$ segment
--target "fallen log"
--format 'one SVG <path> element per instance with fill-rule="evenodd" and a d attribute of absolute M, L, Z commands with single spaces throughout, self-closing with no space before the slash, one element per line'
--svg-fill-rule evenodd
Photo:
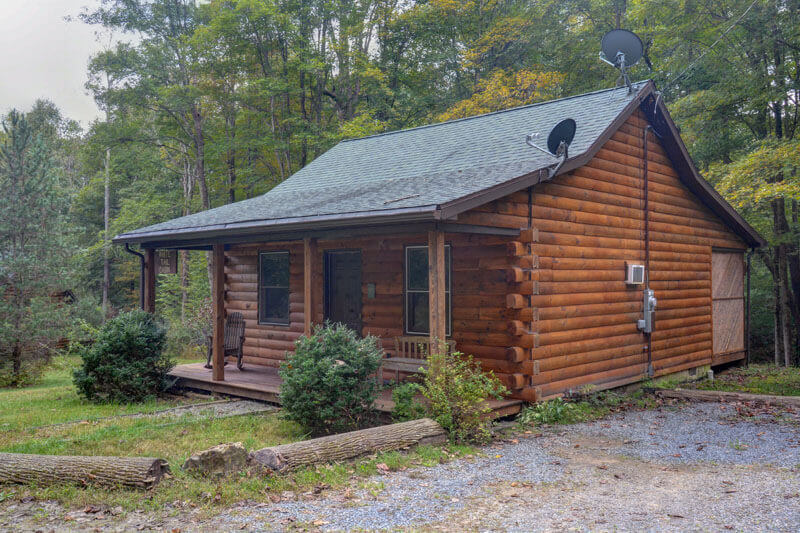
<path fill-rule="evenodd" d="M 659 397 L 698 401 L 729 402 L 751 402 L 761 404 L 765 404 L 788 407 L 800 408 L 800 397 L 767 395 L 747 393 L 721 391 L 701 390 L 675 389 L 658 389 L 654 391 Z"/>
<path fill-rule="evenodd" d="M 251 452 L 249 457 L 252 462 L 278 472 L 316 463 L 340 461 L 375 452 L 401 449 L 416 445 L 445 443 L 447 439 L 446 433 L 439 424 L 427 418 L 382 426 L 266 448 Z"/>
<path fill-rule="evenodd" d="M 5 453 L 0 453 L 0 483 L 15 483 L 24 484 L 33 482 L 41 484 L 52 484 L 66 482 L 77 483 L 81 485 L 98 485 L 108 487 L 115 487 L 119 486 L 148 489 L 156 485 L 169 470 L 168 463 L 164 459 L 141 457 L 76 456 L 59 456 Z"/>

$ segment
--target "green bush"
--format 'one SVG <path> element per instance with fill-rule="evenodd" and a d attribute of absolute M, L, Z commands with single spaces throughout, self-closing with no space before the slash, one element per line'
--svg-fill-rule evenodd
<path fill-rule="evenodd" d="M 380 389 L 374 375 L 380 366 L 383 355 L 378 339 L 370 336 L 359 338 L 354 331 L 341 324 L 316 326 L 311 337 L 302 336 L 296 341 L 294 354 L 287 354 L 287 358 L 280 370 L 282 380 L 281 401 L 285 417 L 298 423 L 314 435 L 327 434 L 357 429 L 365 426 L 374 420 L 375 412 L 372 405 Z"/>
<path fill-rule="evenodd" d="M 561 397 L 543 402 L 537 403 L 524 409 L 519 415 L 517 420 L 523 425 L 558 424 L 568 424 L 576 422 L 580 420 L 580 412 L 576 404 L 565 402 Z"/>
<path fill-rule="evenodd" d="M 424 404 L 417 400 L 417 396 L 421 391 L 420 385 L 416 383 L 403 383 L 395 386 L 392 390 L 392 399 L 395 405 L 392 414 L 392 419 L 397 422 L 415 420 L 426 416 L 426 408 Z"/>
<path fill-rule="evenodd" d="M 433 354 L 428 357 L 428 368 L 425 372 L 421 390 L 428 403 L 427 409 L 430 417 L 437 421 L 449 434 L 451 439 L 456 442 L 486 442 L 490 437 L 488 413 L 492 410 L 484 401 L 490 398 L 500 398 L 508 392 L 493 373 L 482 371 L 478 363 L 474 362 L 472 358 L 456 352 L 452 354 Z"/>
<path fill-rule="evenodd" d="M 165 328 L 150 314 L 139 309 L 121 314 L 105 323 L 99 331 L 94 343 L 81 353 L 82 365 L 73 372 L 74 382 L 80 394 L 93 402 L 138 402 L 151 398 L 164 391 L 169 385 L 167 374 L 175 364 L 163 351 L 166 335 Z"/>

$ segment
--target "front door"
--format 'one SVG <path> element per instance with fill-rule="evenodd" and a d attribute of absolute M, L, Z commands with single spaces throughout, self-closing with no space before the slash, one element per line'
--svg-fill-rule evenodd
<path fill-rule="evenodd" d="M 325 273 L 324 277 L 325 297 L 325 319 L 335 323 L 343 323 L 361 335 L 361 306 L 362 302 L 361 275 L 361 252 L 348 250 L 331 250 L 325 252 L 324 259 Z"/>

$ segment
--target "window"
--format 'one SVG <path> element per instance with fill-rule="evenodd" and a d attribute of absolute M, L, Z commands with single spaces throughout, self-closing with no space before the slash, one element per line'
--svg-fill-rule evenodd
<path fill-rule="evenodd" d="M 405 325 L 406 333 L 413 334 L 426 334 L 430 333 L 429 317 L 428 252 L 428 246 L 408 246 L 405 251 L 405 308 L 406 316 Z M 445 280 L 446 332 L 451 336 L 451 254 L 450 245 L 445 245 Z"/>
<path fill-rule="evenodd" d="M 259 253 L 258 306 L 258 316 L 260 324 L 280 324 L 284 325 L 289 323 L 289 252 L 285 251 Z"/>

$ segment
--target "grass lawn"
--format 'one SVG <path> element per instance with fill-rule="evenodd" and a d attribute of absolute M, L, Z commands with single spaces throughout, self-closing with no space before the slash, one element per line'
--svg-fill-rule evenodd
<path fill-rule="evenodd" d="M 225 480 L 196 479 L 184 473 L 180 467 L 190 454 L 221 443 L 240 441 L 250 450 L 303 439 L 302 429 L 272 413 L 252 414 L 212 419 L 197 415 L 102 418 L 119 414 L 148 413 L 190 401 L 186 399 L 163 400 L 131 405 L 93 405 L 80 399 L 72 386 L 70 364 L 62 361 L 47 372 L 41 384 L 29 388 L 0 390 L 0 401 L 4 407 L 0 416 L 0 452 L 70 455 L 152 456 L 167 459 L 173 475 L 150 492 L 122 489 L 85 488 L 69 485 L 48 487 L 12 486 L 0 487 L 0 501 L 28 496 L 38 499 L 55 499 L 70 507 L 103 504 L 130 509 L 156 510 L 176 500 L 186 501 L 201 508 L 227 505 L 243 500 L 268 501 L 270 494 L 287 490 L 307 490 L 321 484 L 339 486 L 377 472 L 376 465 L 384 462 L 391 470 L 418 464 L 432 465 L 456 455 L 474 451 L 467 447 L 421 447 L 410 453 L 389 452 L 352 463 L 337 464 L 304 469 L 282 476 L 242 475 Z M 72 421 L 80 422 L 75 424 L 52 425 Z"/>
<path fill-rule="evenodd" d="M 777 395 L 784 396 L 800 396 L 800 368 L 794 367 L 777 367 L 773 365 L 764 365 L 760 364 L 747 367 L 733 368 L 723 373 L 717 374 L 713 381 L 703 380 L 694 385 L 697 389 Z"/>

